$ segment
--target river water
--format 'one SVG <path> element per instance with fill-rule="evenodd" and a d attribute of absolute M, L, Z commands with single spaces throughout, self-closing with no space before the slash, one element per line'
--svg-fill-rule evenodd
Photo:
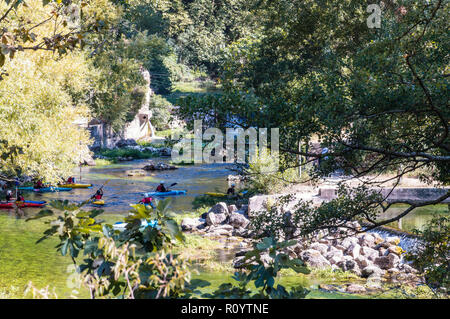
<path fill-rule="evenodd" d="M 187 190 L 187 195 L 171 197 L 171 208 L 173 212 L 181 214 L 194 211 L 192 202 L 196 196 L 209 192 L 225 192 L 228 186 L 227 176 L 232 173 L 228 168 L 230 164 L 209 164 L 181 166 L 179 169 L 166 171 L 145 172 L 143 176 L 128 177 L 129 172 L 141 169 L 150 160 L 139 160 L 100 167 L 83 167 L 81 173 L 81 180 L 78 168 L 74 174 L 78 183 L 91 183 L 95 186 L 91 189 L 74 189 L 69 192 L 36 194 L 32 193 L 25 193 L 26 199 L 39 200 L 66 199 L 80 202 L 89 198 L 97 188 L 107 182 L 104 188 L 104 197 L 106 204 L 103 208 L 109 222 L 117 221 L 130 210 L 129 205 L 138 202 L 142 197 L 142 193 L 154 190 L 160 181 L 164 180 L 166 185 L 178 183 L 173 189 L 180 189 Z M 0 210 L 0 297 L 20 297 L 23 286 L 32 280 L 35 285 L 39 287 L 51 286 L 56 287 L 61 296 L 67 297 L 71 294 L 70 278 L 72 271 L 69 258 L 60 256 L 55 250 L 57 239 L 51 239 L 36 245 L 36 240 L 40 238 L 43 232 L 48 226 L 42 221 L 25 222 L 25 218 L 37 213 L 40 209 L 24 209 L 18 216 L 13 210 Z M 403 219 L 401 223 L 392 226 L 410 230 L 415 227 L 419 227 L 430 220 L 433 212 L 448 213 L 448 205 L 438 205 L 417 210 Z M 202 274 L 218 282 L 225 278 L 220 274 Z M 154 162 L 167 162 L 168 158 L 155 158 Z M 18 287 L 19 291 L 11 292 L 10 286 Z M 218 258 L 223 258 L 223 254 L 218 254 Z M 402 208 L 394 206 L 393 210 Z"/>

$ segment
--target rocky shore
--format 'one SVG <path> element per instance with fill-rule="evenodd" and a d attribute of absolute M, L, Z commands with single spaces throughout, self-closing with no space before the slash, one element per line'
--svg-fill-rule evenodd
<path fill-rule="evenodd" d="M 366 290 L 381 288 L 382 282 L 399 282 L 413 286 L 423 283 L 423 279 L 414 268 L 409 265 L 404 259 L 405 251 L 399 246 L 401 238 L 397 236 L 382 236 L 376 232 L 364 232 L 353 235 L 341 236 L 347 229 L 339 228 L 332 232 L 325 230 L 318 231 L 312 238 L 305 239 L 299 236 L 292 238 L 298 243 L 286 249 L 291 258 L 298 258 L 302 260 L 311 268 L 326 269 L 348 271 L 366 280 L 366 286 L 354 285 L 349 288 L 347 292 L 360 293 Z M 234 268 L 241 268 L 245 253 L 252 249 L 252 244 L 256 239 L 257 232 L 251 228 L 251 213 L 249 217 L 248 205 L 237 206 L 219 202 L 199 218 L 186 218 L 182 220 L 181 226 L 183 231 L 199 233 L 206 237 L 215 238 L 221 238 L 226 237 L 230 239 L 245 238 L 241 243 L 241 250 L 237 252 L 233 262 Z M 350 226 L 361 230 L 361 225 L 357 222 L 352 222 Z M 262 256 L 262 260 L 270 264 L 270 258 L 268 254 Z"/>

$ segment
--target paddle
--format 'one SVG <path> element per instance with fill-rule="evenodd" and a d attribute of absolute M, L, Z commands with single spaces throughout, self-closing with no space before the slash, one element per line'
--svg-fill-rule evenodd
<path fill-rule="evenodd" d="M 97 191 L 104 189 L 102 188 L 111 180 L 107 180 L 96 192 L 97 194 Z M 96 195 L 94 194 L 87 202 L 88 203 L 95 200 L 95 198 L 91 198 Z"/>

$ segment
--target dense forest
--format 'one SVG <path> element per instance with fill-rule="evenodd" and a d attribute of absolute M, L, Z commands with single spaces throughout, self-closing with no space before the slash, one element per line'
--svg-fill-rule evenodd
<path fill-rule="evenodd" d="M 202 119 L 208 127 L 280 128 L 280 172 L 267 172 L 273 159 L 245 168 L 255 192 L 265 193 L 294 176 L 305 181 L 295 172 L 317 160 L 321 163 L 308 172 L 307 180 L 315 182 L 338 171 L 357 180 L 374 175 L 357 188 L 340 185 L 337 200 L 315 207 L 300 204 L 294 214 L 303 235 L 310 235 L 318 230 L 340 227 L 357 218 L 364 218 L 370 230 L 399 220 L 416 208 L 442 203 L 450 197 L 449 189 L 437 199 L 401 203 L 407 207 L 393 217 L 380 221 L 376 216 L 390 207 L 381 196 L 369 190 L 388 181 L 398 182 L 410 173 L 434 187 L 448 186 L 450 182 L 449 78 L 449 1 L 392 0 L 380 1 L 380 27 L 370 27 L 371 12 L 366 1 L 356 0 L 329 1 L 324 0 L 0 0 L 0 179 L 11 182 L 17 176 L 28 175 L 54 182 L 69 174 L 78 163 L 74 155 L 91 142 L 88 133 L 72 124 L 82 118 L 99 119 L 119 131 L 132 120 L 143 103 L 146 88 L 141 69 L 148 70 L 151 77 L 153 124 L 159 130 L 167 128 L 172 116 L 182 119 L 190 130 L 195 119 Z M 128 233 L 125 239 L 112 236 L 104 229 L 103 247 L 114 247 L 114 240 L 144 243 L 148 251 L 163 249 L 165 244 L 182 235 L 166 213 L 166 203 L 162 202 L 155 213 L 136 207 L 129 223 L 143 215 L 164 220 L 164 235 L 147 234 L 150 240 Z M 260 283 L 262 297 L 304 297 L 304 290 L 289 293 L 267 286 L 279 269 L 268 271 L 260 262 L 259 269 L 239 279 L 246 284 L 265 273 L 267 281 Z M 94 225 L 87 224 L 78 228 L 79 236 L 75 241 L 70 234 L 60 235 L 66 250 L 78 255 L 77 240 L 85 239 L 94 256 L 98 238 L 84 237 Z M 279 253 L 280 268 L 290 268 L 306 273 L 303 263 L 290 261 L 280 251 L 290 245 L 266 238 L 258 247 Z M 449 285 L 448 261 L 427 256 L 423 269 L 434 268 L 433 280 Z M 215 89 L 211 92 L 176 96 L 180 83 L 207 81 L 212 82 Z M 136 274 L 126 297 L 158 296 L 164 290 L 138 289 L 140 277 Z M 83 223 L 97 214 L 78 216 L 70 215 L 76 208 L 59 205 L 67 214 L 59 220 L 79 220 Z M 166 296 L 177 297 L 186 294 L 184 283 L 176 282 L 166 289 Z M 443 230 L 439 242 L 448 256 L 448 225 L 440 220 Z M 229 287 L 220 293 L 243 297 L 247 288 Z M 92 274 L 93 287 L 92 296 L 100 294 L 102 283 Z M 327 152 L 316 152 L 310 149 L 312 141 Z M 129 254 L 128 247 L 122 246 L 118 249 L 117 254 Z M 117 289 L 121 289 L 123 282 L 116 281 Z M 425 260 L 424 255 L 418 255 L 415 260 Z M 164 263 L 163 251 L 158 261 Z M 185 266 L 173 265 L 177 271 Z"/>

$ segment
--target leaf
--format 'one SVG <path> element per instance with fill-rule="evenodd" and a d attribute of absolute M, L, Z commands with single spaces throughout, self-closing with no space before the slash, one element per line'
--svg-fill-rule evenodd
<path fill-rule="evenodd" d="M 35 216 L 27 218 L 25 221 L 27 222 L 31 220 L 34 220 L 49 216 L 52 216 L 54 214 L 52 210 L 46 209 L 44 210 L 42 210 L 35 215 Z"/>

